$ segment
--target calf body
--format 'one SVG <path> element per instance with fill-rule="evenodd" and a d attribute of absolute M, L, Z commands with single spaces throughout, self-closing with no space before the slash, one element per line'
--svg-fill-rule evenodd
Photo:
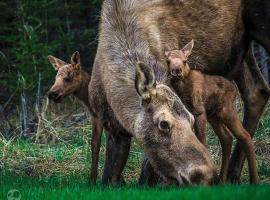
<path fill-rule="evenodd" d="M 53 66 L 58 72 L 54 84 L 49 91 L 48 94 L 48 98 L 54 100 L 54 102 L 59 103 L 65 96 L 73 95 L 84 103 L 87 108 L 90 109 L 88 90 L 88 86 L 91 78 L 90 74 L 81 68 L 80 61 L 80 56 L 78 52 L 75 52 L 71 58 L 71 64 L 68 64 L 61 60 L 53 56 L 49 56 L 48 58 L 50 62 Z M 92 116 L 91 119 L 92 128 L 91 151 L 92 155 L 91 160 L 92 160 L 91 164 L 90 181 L 95 184 L 96 183 L 98 167 L 99 155 L 101 142 L 101 138 L 103 130 L 103 128 L 96 117 Z"/>
<path fill-rule="evenodd" d="M 171 83 L 177 94 L 180 96 L 184 103 L 195 116 L 195 122 L 194 126 L 196 135 L 201 142 L 206 146 L 205 130 L 207 119 L 212 126 L 215 132 L 219 137 L 222 149 L 222 164 L 220 173 L 220 177 L 223 182 L 226 181 L 232 145 L 232 140 L 231 133 L 240 141 L 244 144 L 244 149 L 248 159 L 250 175 L 250 183 L 258 183 L 258 176 L 256 168 L 256 163 L 254 147 L 249 133 L 244 129 L 236 111 L 234 107 L 234 104 L 236 96 L 236 89 L 232 82 L 220 76 L 212 76 L 204 74 L 196 70 L 191 70 L 188 64 L 188 57 L 191 53 L 193 46 L 193 40 L 181 50 L 168 51 L 165 53 L 168 61 L 170 71 L 173 76 Z"/>

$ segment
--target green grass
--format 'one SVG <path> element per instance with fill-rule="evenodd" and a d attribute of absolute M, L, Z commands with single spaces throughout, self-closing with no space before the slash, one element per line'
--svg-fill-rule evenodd
<path fill-rule="evenodd" d="M 0 185 L 1 183 L 0 199 L 6 199 L 7 195 L 10 190 L 15 189 L 20 192 L 22 199 L 40 200 L 63 199 L 70 199 L 74 200 L 81 199 L 99 199 L 122 200 L 129 199 L 127 200 L 152 199 L 180 199 L 184 200 L 203 199 L 236 200 L 245 200 L 250 199 L 257 200 L 268 199 L 270 195 L 270 185 L 250 186 L 246 185 L 238 186 L 199 187 L 195 188 L 163 188 L 159 187 L 153 188 L 140 188 L 131 184 L 124 187 L 113 187 L 95 186 L 91 186 L 84 180 L 74 177 L 65 177 L 61 178 L 57 177 L 50 177 L 49 179 L 39 178 L 20 177 L 9 175 L 10 176 L 1 177 Z"/>
<path fill-rule="evenodd" d="M 270 196 L 270 108 L 269 104 L 259 124 L 254 140 L 256 148 L 257 164 L 261 185 L 257 186 L 250 186 L 246 185 L 236 186 L 201 187 L 197 188 L 138 188 L 135 184 L 139 177 L 142 154 L 140 147 L 133 141 L 129 159 L 123 173 L 128 186 L 122 187 L 118 187 L 92 186 L 88 184 L 88 177 L 90 166 L 89 136 L 91 136 L 91 125 L 87 119 L 76 121 L 82 116 L 83 108 L 79 105 L 72 103 L 74 110 L 70 110 L 71 104 L 63 104 L 50 108 L 56 105 L 49 105 L 48 110 L 44 110 L 44 117 L 39 125 L 39 135 L 41 139 L 37 141 L 35 136 L 24 139 L 17 137 L 6 139 L 0 136 L 0 200 L 5 200 L 9 191 L 15 189 L 19 191 L 23 199 L 39 200 L 54 199 L 108 199 L 112 200 L 117 199 L 121 200 L 130 199 L 186 199 L 190 200 L 197 199 L 238 199 L 268 199 Z M 219 169 L 221 154 L 221 149 L 216 136 L 210 128 L 208 128 L 208 142 L 211 153 Z M 103 134 L 100 160 L 99 165 L 99 177 L 101 176 L 104 162 L 105 146 L 105 136 Z M 242 180 L 244 184 L 248 183 L 248 172 L 246 164 L 242 174 Z M 100 184 L 100 178 L 97 183 Z"/>

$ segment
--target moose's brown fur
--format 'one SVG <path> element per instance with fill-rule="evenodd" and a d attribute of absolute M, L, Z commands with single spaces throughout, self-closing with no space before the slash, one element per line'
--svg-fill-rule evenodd
<path fill-rule="evenodd" d="M 65 96 L 73 95 L 83 102 L 88 109 L 90 109 L 88 90 L 88 86 L 91 78 L 90 74 L 83 69 L 82 68 L 80 62 L 80 57 L 79 52 L 75 52 L 71 58 L 71 63 L 69 64 L 53 56 L 48 56 L 49 61 L 58 72 L 55 79 L 55 82 L 48 93 L 49 100 L 50 99 L 57 103 L 61 101 Z M 91 161 L 92 159 L 91 166 L 90 179 L 91 183 L 96 184 L 98 166 L 99 156 L 100 147 L 103 128 L 100 124 L 97 118 L 91 117 L 92 130 L 91 147 L 91 154 L 92 152 Z"/>
<path fill-rule="evenodd" d="M 123 128 L 115 135 L 122 135 L 122 131 L 131 134 L 134 118 L 126 114 L 122 115 L 121 110 L 128 108 L 126 113 L 133 113 L 134 104 L 126 100 L 137 95 L 129 88 L 120 87 L 127 83 L 132 84 L 134 79 L 134 72 L 130 72 L 130 65 L 135 66 L 137 61 L 141 60 L 150 65 L 157 65 L 166 68 L 164 50 L 178 49 L 193 37 L 196 41 L 196 46 L 190 60 L 199 67 L 205 65 L 204 71 L 211 74 L 225 75 L 239 65 L 244 66 L 237 70 L 238 75 L 234 78 L 242 95 L 245 104 L 244 127 L 253 135 L 260 116 L 269 97 L 269 89 L 258 72 L 258 66 L 248 59 L 255 60 L 248 52 L 246 64 L 241 63 L 253 38 L 251 32 L 256 30 L 247 24 L 246 16 L 254 17 L 248 10 L 248 1 L 254 0 L 236 0 L 232 1 L 218 0 L 155 0 L 151 1 L 145 0 L 105 0 L 102 9 L 98 50 L 93 70 L 94 76 L 91 81 L 90 92 L 94 92 L 95 87 L 98 91 L 90 95 L 95 101 L 92 107 L 98 117 L 105 120 L 107 125 L 114 124 Z M 233 170 L 230 175 L 232 180 L 240 181 L 240 175 L 243 158 L 241 143 L 238 149 L 234 154 Z M 110 161 L 123 164 L 128 154 L 130 138 L 119 137 L 122 142 L 118 146 L 125 144 L 121 150 L 126 152 L 124 160 L 116 156 Z M 266 25 L 269 21 L 261 19 Z M 117 120 L 113 122 L 108 115 Z M 270 1 L 262 0 L 266 4 Z M 257 32 L 259 39 L 261 33 Z M 115 156 L 119 153 L 116 149 Z M 243 15 L 243 9 L 247 14 Z M 132 76 L 128 80 L 127 75 Z"/>
<path fill-rule="evenodd" d="M 162 176 L 176 180 L 179 184 L 183 184 L 182 177 L 187 179 L 187 184 L 211 184 L 216 178 L 216 172 L 211 158 L 206 148 L 200 143 L 192 132 L 183 131 L 183 128 L 189 126 L 191 115 L 185 108 L 178 97 L 165 84 L 167 76 L 167 70 L 158 62 L 153 58 L 143 33 L 136 21 L 135 7 L 141 5 L 141 1 L 126 1 L 118 0 L 116 1 L 105 1 L 103 6 L 99 37 L 99 44 L 95 64 L 93 68 L 91 81 L 89 86 L 90 104 L 95 115 L 104 122 L 104 127 L 109 129 L 112 136 L 111 143 L 118 147 L 105 160 L 111 159 L 113 163 L 111 169 L 105 169 L 105 181 L 109 179 L 113 183 L 118 181 L 118 177 L 125 165 L 130 145 L 130 136 L 134 136 L 143 147 L 153 163 L 155 168 Z M 187 143 L 176 144 L 170 136 L 175 137 L 181 137 L 186 138 Z M 164 142 L 164 148 L 157 146 L 164 141 L 156 141 L 160 137 L 166 137 L 168 142 Z M 155 156 L 152 152 L 152 148 L 163 152 L 159 157 Z M 161 130 L 161 125 L 165 123 L 170 125 L 169 131 L 165 130 Z M 170 156 L 171 158 L 168 164 L 172 170 L 170 175 L 165 167 Z M 184 127 L 179 126 L 175 122 L 179 119 L 183 119 Z M 176 154 L 181 145 L 186 154 Z M 198 168 L 200 176 L 194 181 L 191 176 L 195 176 Z M 194 150 L 199 153 L 195 160 L 192 158 Z M 185 168 L 190 163 L 190 171 L 180 170 Z M 137 64 L 139 60 L 147 64 Z M 153 136 L 147 140 L 146 135 Z M 174 108 L 178 105 L 178 111 Z M 176 152 L 170 155 L 170 151 Z M 148 109 L 148 107 L 153 107 L 153 109 Z M 142 125 L 146 129 L 141 129 Z M 193 152 L 187 149 L 193 149 Z M 179 138 L 175 141 L 179 142 Z"/>
<path fill-rule="evenodd" d="M 230 155 L 231 154 L 232 142 L 231 133 L 240 141 L 244 144 L 244 149 L 248 159 L 250 174 L 250 183 L 258 183 L 258 176 L 256 168 L 256 163 L 255 152 L 251 137 L 248 132 L 244 129 L 235 109 L 234 108 L 234 104 L 236 96 L 236 89 L 232 82 L 220 76 L 212 76 L 204 74 L 196 70 L 191 70 L 188 64 L 188 58 L 191 54 L 194 43 L 193 40 L 181 50 L 174 50 L 165 52 L 167 59 L 170 71 L 174 78 L 172 80 L 172 86 L 185 104 L 195 116 L 195 132 L 199 140 L 206 146 L 205 128 L 207 119 L 209 121 L 219 138 L 222 146 L 222 164 L 220 173 L 220 177 L 223 182 L 226 181 Z"/>

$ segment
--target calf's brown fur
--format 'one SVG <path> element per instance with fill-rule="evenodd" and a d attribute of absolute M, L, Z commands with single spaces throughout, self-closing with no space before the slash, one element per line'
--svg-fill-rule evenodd
<path fill-rule="evenodd" d="M 220 76 L 212 76 L 203 74 L 199 71 L 195 70 L 191 70 L 187 62 L 192 50 L 194 44 L 193 40 L 185 46 L 182 50 L 174 50 L 165 52 L 171 74 L 173 77 L 171 82 L 173 87 L 177 93 L 182 99 L 184 103 L 195 116 L 195 122 L 194 126 L 196 135 L 201 142 L 206 145 L 205 129 L 207 120 L 209 121 L 219 138 L 222 146 L 222 164 L 220 174 L 220 178 L 224 183 L 226 180 L 232 145 L 231 132 L 240 141 L 244 144 L 244 150 L 247 156 L 248 160 L 250 176 L 250 183 L 258 183 L 258 176 L 256 168 L 256 161 L 254 147 L 249 133 L 244 129 L 236 111 L 234 108 L 234 104 L 236 96 L 236 89 L 232 82 Z"/>
<path fill-rule="evenodd" d="M 58 72 L 56 76 L 54 85 L 51 88 L 48 93 L 48 98 L 52 100 L 57 103 L 61 102 L 62 99 L 67 96 L 73 95 L 84 103 L 87 108 L 90 109 L 88 90 L 88 87 L 91 77 L 89 73 L 82 69 L 80 62 L 80 57 L 79 52 L 75 52 L 71 58 L 71 63 L 69 64 L 53 56 L 48 56 L 49 61 Z M 91 165 L 90 181 L 94 184 L 96 183 L 98 166 L 99 154 L 100 149 L 101 139 L 103 128 L 95 117 L 92 116 L 91 119 L 92 128 L 91 149 L 92 156 L 91 159 L 92 160 Z"/>

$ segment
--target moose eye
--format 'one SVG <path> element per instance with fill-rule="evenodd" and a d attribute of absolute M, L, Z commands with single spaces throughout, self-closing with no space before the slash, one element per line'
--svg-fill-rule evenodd
<path fill-rule="evenodd" d="M 64 80 L 66 82 L 71 82 L 72 80 L 72 78 L 70 77 L 65 77 Z"/>
<path fill-rule="evenodd" d="M 162 131 L 170 132 L 170 127 L 168 122 L 166 121 L 160 121 L 159 124 L 159 129 Z"/>

